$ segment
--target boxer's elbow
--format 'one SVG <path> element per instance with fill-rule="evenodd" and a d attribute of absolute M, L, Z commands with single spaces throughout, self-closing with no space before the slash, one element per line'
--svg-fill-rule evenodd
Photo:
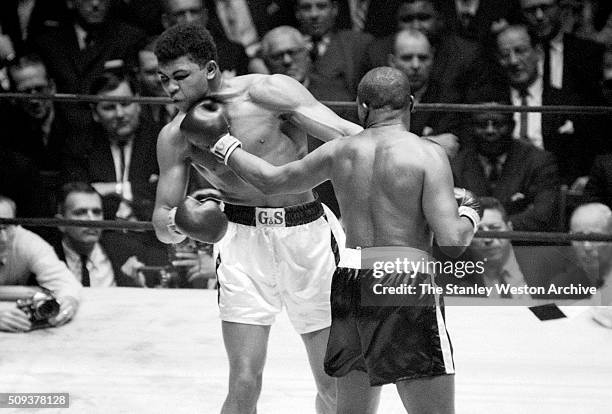
<path fill-rule="evenodd" d="M 465 251 L 470 244 L 473 237 L 473 230 L 467 226 L 464 225 L 464 223 L 460 223 L 460 225 L 446 228 L 448 229 L 440 234 L 436 234 L 436 240 L 441 251 L 446 255 L 452 258 L 458 257 L 460 255 Z"/>

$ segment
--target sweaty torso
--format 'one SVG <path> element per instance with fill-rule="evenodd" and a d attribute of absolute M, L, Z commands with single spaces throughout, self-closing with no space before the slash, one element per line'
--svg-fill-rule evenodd
<path fill-rule="evenodd" d="M 230 124 L 231 134 L 240 140 L 245 150 L 275 165 L 281 165 L 304 157 L 307 153 L 306 133 L 292 124 L 289 114 L 283 113 L 276 108 L 263 105 L 253 100 L 249 92 L 255 82 L 261 81 L 261 75 L 248 75 L 233 78 L 224 83 L 216 95 L 223 103 Z M 181 136 L 175 137 L 182 144 L 177 146 L 183 152 L 184 160 L 192 165 L 210 184 L 221 192 L 226 202 L 245 205 L 276 207 L 300 204 L 314 199 L 311 192 L 288 195 L 266 195 L 241 179 L 226 166 L 218 161 L 211 153 L 194 145 L 186 140 L 180 132 L 180 124 L 185 114 L 179 114 L 172 122 L 171 131 Z"/>
<path fill-rule="evenodd" d="M 426 221 L 422 207 L 423 173 L 427 159 L 421 139 L 412 134 L 393 127 L 368 128 L 357 136 L 345 139 L 340 159 L 335 160 L 332 175 L 332 181 L 335 188 L 340 189 L 337 194 L 347 238 L 346 244 L 348 248 L 383 246 L 405 246 L 431 251 L 432 235 Z"/>

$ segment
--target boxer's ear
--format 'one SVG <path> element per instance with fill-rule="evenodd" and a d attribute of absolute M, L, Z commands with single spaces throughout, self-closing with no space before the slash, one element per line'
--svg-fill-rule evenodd
<path fill-rule="evenodd" d="M 206 72 L 206 76 L 208 80 L 211 80 L 215 78 L 219 72 L 219 68 L 217 63 L 213 59 L 206 64 L 205 68 Z"/>

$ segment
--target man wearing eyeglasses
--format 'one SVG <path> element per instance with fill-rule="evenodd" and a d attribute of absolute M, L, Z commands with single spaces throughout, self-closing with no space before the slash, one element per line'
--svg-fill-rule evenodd
<path fill-rule="evenodd" d="M 67 130 L 63 116 L 52 101 L 36 99 L 18 99 L 6 115 L 6 122 L 2 125 L 10 125 L 14 130 L 7 140 L 10 147 L 32 158 L 41 170 L 50 171 L 59 171 L 59 155 L 64 142 Z M 37 55 L 25 55 L 14 60 L 8 68 L 8 73 L 11 84 L 11 91 L 28 94 L 55 94 L 55 85 L 53 81 L 48 75 L 46 66 Z"/>

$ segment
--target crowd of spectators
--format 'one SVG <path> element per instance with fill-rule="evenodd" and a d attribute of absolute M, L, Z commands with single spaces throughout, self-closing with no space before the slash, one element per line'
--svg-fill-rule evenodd
<path fill-rule="evenodd" d="M 409 77 L 416 103 L 470 103 L 528 105 L 612 105 L 612 3 L 603 0 L 6 0 L 0 2 L 0 92 L 91 94 L 105 96 L 165 96 L 157 74 L 157 61 L 153 51 L 157 34 L 179 22 L 198 22 L 209 29 L 217 45 L 220 65 L 225 77 L 254 73 L 281 73 L 299 80 L 318 100 L 354 102 L 358 80 L 371 68 L 383 65 L 399 68 Z M 145 105 L 129 102 L 70 103 L 2 98 L 0 102 L 0 194 L 15 200 L 19 217 L 89 217 L 123 220 L 150 220 L 158 175 L 155 150 L 157 132 L 177 113 L 173 105 Z M 568 231 L 572 208 L 583 202 L 597 202 L 612 207 L 612 115 L 489 112 L 477 114 L 417 111 L 412 116 L 411 131 L 441 144 L 450 156 L 455 184 L 500 202 L 496 217 L 515 230 L 540 231 Z M 88 283 L 95 285 L 148 285 L 134 267 L 165 267 L 170 260 L 163 245 L 147 235 L 62 229 L 61 234 L 33 229 L 52 243 L 74 273 L 90 266 Z M 326 182 L 317 189 L 323 200 L 339 213 L 331 185 Z M 332 108 L 346 118 L 356 122 L 355 109 Z M 107 276 L 95 276 L 100 265 L 106 269 Z M 180 257 L 195 266 L 196 256 Z M 312 139 L 311 150 L 321 144 Z M 77 201 L 89 205 L 79 210 Z M 67 183 L 75 193 L 67 195 Z"/>

